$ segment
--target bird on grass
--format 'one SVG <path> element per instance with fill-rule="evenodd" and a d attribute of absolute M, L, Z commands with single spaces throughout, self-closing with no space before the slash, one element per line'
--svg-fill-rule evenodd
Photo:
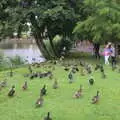
<path fill-rule="evenodd" d="M 69 71 L 69 68 L 67 67 L 64 68 L 65 71 Z"/>
<path fill-rule="evenodd" d="M 82 90 L 82 86 L 81 84 L 79 90 L 77 90 L 73 96 L 73 98 L 80 98 L 82 96 L 83 88 Z"/>
<path fill-rule="evenodd" d="M 104 72 L 104 68 L 101 64 L 100 68 L 100 72 Z"/>
<path fill-rule="evenodd" d="M 99 68 L 100 70 L 101 65 L 100 64 L 96 64 L 95 69 L 96 72 Z"/>
<path fill-rule="evenodd" d="M 95 104 L 99 102 L 99 92 L 98 90 L 96 96 L 93 96 L 92 100 L 92 104 Z"/>
<path fill-rule="evenodd" d="M 13 85 L 8 94 L 8 96 L 12 97 L 13 95 L 14 97 L 15 91 L 15 86 Z"/>
<path fill-rule="evenodd" d="M 81 76 L 85 76 L 85 72 L 84 68 L 81 68 Z"/>
<path fill-rule="evenodd" d="M 5 80 L 7 79 L 3 80 L 0 84 L 1 87 L 6 87 L 7 85 L 7 81 Z"/>
<path fill-rule="evenodd" d="M 39 95 L 41 96 L 37 99 L 36 103 L 36 107 L 42 107 L 43 105 L 44 100 L 42 95 Z"/>
<path fill-rule="evenodd" d="M 71 71 L 68 75 L 69 83 L 72 83 L 73 81 L 73 75 Z"/>
<path fill-rule="evenodd" d="M 94 79 L 92 78 L 89 79 L 89 84 L 92 85 L 94 84 Z"/>
<path fill-rule="evenodd" d="M 40 95 L 44 96 L 45 94 L 46 96 L 47 88 L 46 90 L 46 85 L 44 85 L 42 89 L 40 91 Z"/>
<path fill-rule="evenodd" d="M 51 74 L 50 76 L 49 74 L 49 79 L 52 80 L 53 78 L 53 74 Z"/>
<path fill-rule="evenodd" d="M 27 81 L 25 81 L 24 85 L 22 87 L 23 90 L 26 90 L 28 87 Z"/>
<path fill-rule="evenodd" d="M 90 74 L 92 73 L 92 69 L 90 65 L 87 65 L 86 68 L 87 73 Z"/>
<path fill-rule="evenodd" d="M 84 62 L 80 60 L 80 66 L 83 67 L 85 66 L 85 63 Z"/>
<path fill-rule="evenodd" d="M 57 89 L 58 87 L 58 83 L 56 79 L 55 80 L 53 84 L 53 89 Z"/>
<path fill-rule="evenodd" d="M 44 117 L 44 120 L 52 120 L 51 116 L 50 118 L 50 113 L 49 111 L 46 117 Z"/>

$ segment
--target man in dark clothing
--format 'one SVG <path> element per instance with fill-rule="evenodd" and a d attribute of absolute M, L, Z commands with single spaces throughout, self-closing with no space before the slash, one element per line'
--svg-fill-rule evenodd
<path fill-rule="evenodd" d="M 114 45 L 110 44 L 111 46 L 111 57 L 112 67 L 115 67 L 116 65 L 116 60 L 115 49 Z"/>
<path fill-rule="evenodd" d="M 94 43 L 94 51 L 96 59 L 100 59 L 99 48 L 100 50 L 100 44 L 98 43 Z"/>

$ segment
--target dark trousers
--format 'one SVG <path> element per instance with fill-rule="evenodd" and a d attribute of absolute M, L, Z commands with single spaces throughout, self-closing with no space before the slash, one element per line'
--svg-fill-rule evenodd
<path fill-rule="evenodd" d="M 116 65 L 116 57 L 112 56 L 111 57 L 112 68 L 113 67 L 117 66 Z"/>
<path fill-rule="evenodd" d="M 95 52 L 95 57 L 96 59 L 100 59 L 100 55 L 99 52 Z"/>

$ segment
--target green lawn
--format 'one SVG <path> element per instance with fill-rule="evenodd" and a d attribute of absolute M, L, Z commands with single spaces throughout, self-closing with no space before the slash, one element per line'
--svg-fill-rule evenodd
<path fill-rule="evenodd" d="M 14 76 L 10 78 L 8 74 L 8 71 L 2 72 L 0 74 L 0 80 L 7 78 L 8 82 L 8 86 L 0 91 L 0 120 L 43 120 L 44 116 L 46 115 L 48 111 L 50 112 L 53 119 L 54 120 L 120 120 L 120 73 L 117 72 L 119 71 L 112 71 L 110 66 L 105 66 L 105 72 L 107 76 L 107 78 L 106 79 L 102 79 L 99 71 L 94 72 L 90 75 L 86 74 L 85 76 L 81 76 L 80 71 L 74 74 L 74 79 L 75 79 L 74 83 L 70 84 L 68 82 L 68 77 L 67 79 L 68 72 L 64 71 L 62 66 L 58 64 L 53 66 L 55 66 L 55 71 L 53 72 L 54 76 L 58 80 L 59 84 L 59 88 L 55 90 L 52 87 L 54 80 L 50 80 L 49 78 L 39 79 L 41 78 L 36 78 L 32 80 L 31 80 L 23 75 L 28 72 L 27 67 L 19 68 L 14 70 Z M 35 103 L 40 93 L 40 89 L 45 83 L 47 86 L 47 94 L 44 98 L 44 102 L 43 107 L 39 108 L 35 108 Z M 72 98 L 73 94 L 79 87 L 81 83 L 83 86 L 83 95 L 80 99 L 76 99 Z M 91 104 L 91 100 L 94 95 L 96 95 L 97 90 L 101 91 L 100 92 L 100 100 L 98 104 Z M 10 98 L 7 95 L 9 90 L 13 84 L 16 86 L 16 92 L 14 97 Z M 22 90 L 22 86 L 25 80 L 29 81 L 28 82 L 28 90 L 24 91 Z M 89 85 L 88 80 L 92 75 L 95 80 L 95 84 L 92 86 Z M 44 71 L 47 69 L 45 68 L 42 67 L 38 68 L 34 68 L 34 71 Z M 94 66 L 96 62 L 95 60 L 91 59 L 88 61 Z M 79 65 L 79 69 L 81 68 Z"/>

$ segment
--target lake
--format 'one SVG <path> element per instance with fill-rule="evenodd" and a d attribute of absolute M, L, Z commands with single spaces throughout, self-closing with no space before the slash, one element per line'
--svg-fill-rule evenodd
<path fill-rule="evenodd" d="M 4 54 L 5 57 L 13 57 L 17 55 L 26 60 L 28 60 L 29 63 L 38 62 L 44 62 L 45 60 L 45 59 L 42 55 L 35 42 L 30 40 L 31 41 L 24 40 L 26 41 L 20 40 L 7 40 L 0 42 L 0 50 L 2 54 Z"/>

